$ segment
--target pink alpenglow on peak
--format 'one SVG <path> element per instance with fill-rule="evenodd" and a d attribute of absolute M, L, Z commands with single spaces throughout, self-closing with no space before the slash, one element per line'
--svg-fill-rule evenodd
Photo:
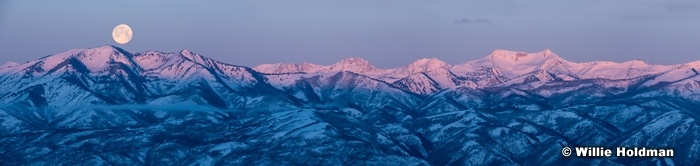
<path fill-rule="evenodd" d="M 283 63 L 269 64 L 265 64 L 259 65 L 253 68 L 257 71 L 263 73 L 272 74 L 295 73 L 317 73 L 340 72 L 347 71 L 362 74 L 379 74 L 383 71 L 374 66 L 369 62 L 361 58 L 348 58 L 339 61 L 334 64 L 326 66 L 309 63 L 305 62 L 301 64 L 287 64 Z"/>
<path fill-rule="evenodd" d="M 382 72 L 374 66 L 368 61 L 361 58 L 348 58 L 340 61 L 330 66 L 329 65 L 329 70 L 332 71 L 348 71 L 363 74 L 376 74 Z"/>
<path fill-rule="evenodd" d="M 0 67 L 0 80 L 22 82 L 28 86 L 49 81 L 54 78 L 73 73 L 99 78 L 103 77 L 128 79 L 140 77 L 168 82 L 183 82 L 177 86 L 188 86 L 187 81 L 202 80 L 209 82 L 221 82 L 217 87 L 233 89 L 252 86 L 262 81 L 279 89 L 287 89 L 298 85 L 299 81 L 320 78 L 321 83 L 330 79 L 342 79 L 363 80 L 365 86 L 390 86 L 421 95 L 429 95 L 450 89 L 464 87 L 475 89 L 495 87 L 517 86 L 521 89 L 532 89 L 547 85 L 556 84 L 560 81 L 573 81 L 590 79 L 616 81 L 617 83 L 604 86 L 624 87 L 637 81 L 657 77 L 653 80 L 644 82 L 645 87 L 671 81 L 677 88 L 695 87 L 700 78 L 697 74 L 697 69 L 700 65 L 700 61 L 676 65 L 653 65 L 640 60 L 636 60 L 618 63 L 602 61 L 579 63 L 567 61 L 550 50 L 531 53 L 503 50 L 497 50 L 482 58 L 456 65 L 451 65 L 436 58 L 422 58 L 402 67 L 387 69 L 379 69 L 366 60 L 359 58 L 347 58 L 326 66 L 309 63 L 293 64 L 263 64 L 251 69 L 246 67 L 226 64 L 186 50 L 169 53 L 154 51 L 131 53 L 115 46 L 102 46 L 94 48 L 71 50 L 42 58 L 22 64 L 8 63 Z M 158 91 L 169 91 L 167 88 Z"/>
<path fill-rule="evenodd" d="M 652 65 L 640 60 L 634 60 L 620 63 L 603 61 L 599 61 L 579 63 L 567 61 L 549 49 L 533 53 L 504 50 L 496 50 L 484 57 L 461 64 L 452 65 L 435 58 L 427 58 L 419 59 L 403 67 L 387 69 L 378 69 L 362 58 L 350 58 L 342 60 L 332 65 L 326 66 L 308 63 L 298 64 L 264 64 L 253 68 L 259 72 L 272 74 L 295 73 L 317 74 L 322 73 L 331 73 L 347 71 L 361 74 L 390 83 L 394 83 L 405 78 L 421 78 L 415 74 L 427 74 L 433 81 L 437 81 L 442 88 L 465 85 L 472 87 L 487 87 L 502 84 L 518 84 L 532 81 L 545 82 L 555 80 L 572 80 L 601 78 L 606 79 L 630 79 L 652 74 L 659 74 L 675 68 L 700 68 L 700 61 L 679 65 L 668 66 L 660 65 Z M 469 79 L 458 81 L 457 77 Z"/>
<path fill-rule="evenodd" d="M 621 63 L 602 61 L 580 63 L 567 61 L 548 49 L 533 53 L 503 50 L 496 50 L 484 57 L 461 64 L 451 65 L 436 58 L 421 58 L 403 67 L 380 69 L 374 66 L 368 61 L 361 58 L 347 58 L 330 65 L 319 65 L 310 63 L 292 64 L 279 63 L 275 64 L 262 64 L 251 69 L 246 67 L 226 64 L 186 50 L 170 53 L 151 51 L 131 53 L 115 46 L 103 46 L 89 49 L 75 49 L 20 64 L 9 62 L 0 67 L 0 73 L 15 73 L 6 79 L 22 78 L 26 76 L 18 73 L 25 73 L 29 76 L 38 78 L 48 75 L 60 76 L 67 72 L 73 72 L 97 76 L 107 74 L 124 76 L 136 74 L 167 80 L 194 80 L 201 79 L 214 81 L 221 80 L 246 80 L 242 82 L 227 82 L 227 87 L 249 86 L 255 84 L 259 78 L 265 77 L 267 82 L 277 87 L 292 86 L 297 80 L 319 76 L 330 76 L 344 71 L 406 89 L 417 94 L 430 94 L 450 88 L 465 86 L 471 88 L 482 88 L 498 86 L 527 85 L 532 89 L 553 81 L 569 81 L 590 79 L 627 80 L 668 73 L 661 80 L 672 80 L 681 75 L 690 78 L 700 78 L 693 76 L 700 66 L 700 61 L 676 65 L 653 65 L 640 60 L 634 60 Z M 673 69 L 689 69 L 681 71 L 669 73 Z M 33 82 L 35 78 L 31 78 L 28 82 Z"/>
<path fill-rule="evenodd" d="M 497 50 L 485 57 L 462 64 L 456 65 L 451 69 L 454 73 L 464 74 L 486 68 L 492 68 L 497 70 L 506 77 L 511 78 L 534 72 L 537 70 L 542 69 L 557 68 L 550 65 L 561 65 L 566 62 L 550 50 L 549 49 L 535 53 L 518 52 L 505 50 Z"/>
<path fill-rule="evenodd" d="M 448 69 L 452 66 L 443 61 L 436 58 L 423 58 L 418 60 L 417 60 L 410 64 L 409 64 L 408 68 L 417 68 L 421 70 L 419 71 L 430 71 L 438 69 Z"/>
<path fill-rule="evenodd" d="M 11 62 L 7 62 L 1 66 L 0 65 L 0 69 L 10 67 L 19 65 L 20 64 L 15 62 L 9 61 Z"/>

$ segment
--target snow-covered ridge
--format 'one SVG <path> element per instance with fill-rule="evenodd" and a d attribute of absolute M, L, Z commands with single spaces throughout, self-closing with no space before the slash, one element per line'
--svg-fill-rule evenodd
<path fill-rule="evenodd" d="M 106 46 L 97 48 L 72 50 L 22 64 L 10 64 L 0 70 L 0 132 L 3 148 L 0 159 L 4 165 L 35 165 L 89 163 L 93 165 L 154 165 L 158 164 L 283 165 L 302 163 L 316 163 L 320 165 L 551 165 L 571 162 L 593 165 L 603 163 L 625 165 L 689 165 L 700 162 L 696 154 L 700 154 L 700 136 L 697 109 L 700 104 L 700 76 L 692 63 L 677 66 L 664 72 L 651 74 L 666 68 L 635 61 L 620 63 L 605 62 L 577 63 L 565 61 L 551 52 L 529 53 L 502 51 L 466 64 L 453 66 L 434 58 L 418 60 L 404 67 L 392 69 L 375 69 L 369 62 L 356 58 L 344 60 L 329 67 L 311 64 L 289 65 L 281 69 L 299 71 L 319 70 L 314 73 L 263 74 L 247 67 L 225 64 L 186 50 L 168 53 L 153 51 L 131 53 L 116 47 Z M 625 160 L 604 157 L 587 159 L 562 157 L 558 150 L 565 144 L 586 144 L 618 147 L 631 145 L 670 148 L 683 153 L 674 157 Z M 616 73 L 630 78 L 601 79 L 597 77 L 616 77 Z"/>
<path fill-rule="evenodd" d="M 53 81 L 53 78 L 77 74 L 92 77 L 96 80 L 101 77 L 110 77 L 116 80 L 120 78 L 127 79 L 141 79 L 160 80 L 174 82 L 183 82 L 182 86 L 186 86 L 190 80 L 205 80 L 211 82 L 218 82 L 228 87 L 233 88 L 244 86 L 251 86 L 261 79 L 255 77 L 252 69 L 242 66 L 231 65 L 208 58 L 186 50 L 178 52 L 167 53 L 155 51 L 149 51 L 138 53 L 132 53 L 115 46 L 101 46 L 87 49 L 74 49 L 48 56 L 22 64 L 8 64 L 0 68 L 0 83 L 15 83 L 7 85 L 20 89 L 34 85 Z"/>
<path fill-rule="evenodd" d="M 596 61 L 579 63 L 566 60 L 548 49 L 533 53 L 505 50 L 496 50 L 484 57 L 453 66 L 436 58 L 425 58 L 417 60 L 407 66 L 388 69 L 379 69 L 373 66 L 366 60 L 358 58 L 349 58 L 327 66 L 309 63 L 291 64 L 280 63 L 274 64 L 265 64 L 254 67 L 255 70 L 262 73 L 271 74 L 302 75 L 288 78 L 291 79 L 308 77 L 324 73 L 353 72 L 384 81 L 420 94 L 429 94 L 440 90 L 458 86 L 467 86 L 473 88 L 481 88 L 495 86 L 506 86 L 516 84 L 531 84 L 533 89 L 547 82 L 558 80 L 568 81 L 586 79 L 607 79 L 611 80 L 640 78 L 644 76 L 655 75 L 667 72 L 673 69 L 691 68 L 700 69 L 700 61 L 676 65 L 655 65 L 639 60 L 635 60 L 624 62 Z M 288 84 L 293 83 L 295 80 L 283 80 Z M 279 81 L 278 77 L 271 82 Z"/>
<path fill-rule="evenodd" d="M 8 62 L 4 64 L 1 66 L 0 65 L 0 69 L 5 68 L 6 68 L 10 67 L 15 66 L 20 64 L 15 62 L 9 61 L 11 62 Z"/>
<path fill-rule="evenodd" d="M 131 67 L 135 70 L 152 70 L 157 68 L 170 67 L 176 63 L 190 63 L 206 67 L 219 67 L 223 66 L 244 67 L 228 64 L 208 58 L 187 50 L 183 50 L 179 52 L 173 52 L 169 53 L 157 51 L 149 51 L 137 53 L 128 52 L 116 46 L 107 45 L 98 47 L 85 49 L 73 49 L 60 53 L 44 57 L 21 64 L 13 62 L 9 62 L 3 65 L 0 68 L 6 70 L 15 69 L 24 70 L 29 67 L 33 67 L 39 72 L 47 72 L 62 63 L 66 63 L 67 60 L 74 59 L 78 61 L 83 65 L 91 72 L 100 73 L 114 63 L 120 63 Z"/>
<path fill-rule="evenodd" d="M 262 73 L 273 74 L 296 73 L 316 73 L 339 72 L 346 71 L 353 72 L 361 74 L 377 74 L 382 72 L 367 61 L 361 58 L 348 58 L 339 61 L 336 63 L 331 65 L 325 66 L 310 63 L 294 64 L 276 63 L 278 64 L 264 64 L 254 67 L 255 70 Z"/>
<path fill-rule="evenodd" d="M 262 64 L 252 68 L 261 73 L 272 74 L 299 73 L 315 73 L 338 72 L 348 71 L 360 74 L 378 75 L 389 74 L 400 71 L 397 70 L 408 70 L 410 74 L 421 72 L 429 71 L 441 68 L 448 68 L 451 66 L 445 62 L 435 58 L 423 58 L 415 61 L 407 66 L 403 67 L 388 69 L 380 69 L 375 67 L 368 61 L 361 58 L 354 57 L 352 58 L 343 59 L 331 65 L 321 65 L 305 62 L 301 64 L 278 63 L 272 64 Z"/>
<path fill-rule="evenodd" d="M 697 61 L 684 64 L 672 65 L 658 65 L 650 64 L 641 60 L 634 60 L 623 62 L 600 61 L 584 62 L 572 62 L 564 59 L 549 49 L 546 49 L 542 51 L 533 53 L 505 50 L 496 50 L 485 57 L 459 64 L 453 66 L 445 62 L 435 58 L 425 58 L 419 59 L 408 65 L 403 67 L 384 69 L 375 68 L 370 62 L 360 58 L 350 58 L 341 60 L 334 64 L 325 66 L 306 62 L 301 64 L 275 63 L 277 64 L 263 64 L 252 68 L 259 72 L 270 74 L 301 73 L 320 73 L 348 71 L 373 76 L 392 77 L 399 78 L 422 72 L 428 72 L 447 68 L 449 71 L 458 75 L 469 75 L 469 73 L 479 71 L 486 68 L 490 69 L 494 69 L 502 75 L 508 78 L 514 78 L 540 70 L 557 72 L 566 74 L 579 79 L 592 78 L 604 78 L 608 79 L 625 78 L 632 78 L 648 74 L 658 74 L 676 68 L 693 68 L 700 69 L 700 61 Z"/>
<path fill-rule="evenodd" d="M 221 81 L 229 87 L 249 86 L 260 81 L 264 81 L 273 86 L 282 89 L 292 86 L 299 80 L 316 76 L 326 76 L 341 72 L 350 72 L 381 81 L 414 93 L 426 95 L 454 87 L 484 88 L 498 86 L 525 85 L 530 88 L 536 88 L 552 81 L 569 81 L 591 79 L 605 79 L 610 80 L 633 79 L 662 74 L 675 69 L 691 69 L 700 70 L 700 61 L 674 65 L 653 65 L 640 60 L 634 60 L 620 63 L 604 61 L 578 63 L 565 60 L 549 49 L 533 53 L 504 50 L 496 50 L 484 57 L 453 66 L 436 58 L 425 58 L 419 59 L 406 66 L 388 69 L 381 69 L 374 66 L 368 61 L 361 58 L 347 58 L 330 65 L 321 65 L 309 63 L 293 64 L 280 63 L 274 64 L 264 64 L 251 68 L 223 63 L 186 50 L 168 53 L 156 51 L 132 53 L 114 46 L 102 46 L 88 49 L 75 49 L 45 57 L 22 64 L 8 63 L 0 67 L 0 81 L 16 81 L 25 78 L 28 73 L 35 79 L 54 73 L 71 72 L 86 73 L 94 76 L 118 74 L 125 75 L 132 73 L 141 77 L 172 80 L 185 82 L 192 79 L 202 79 L 212 81 Z M 664 80 L 648 83 L 668 82 L 674 79 L 671 75 L 657 80 Z M 39 83 L 32 78 L 24 82 Z"/>

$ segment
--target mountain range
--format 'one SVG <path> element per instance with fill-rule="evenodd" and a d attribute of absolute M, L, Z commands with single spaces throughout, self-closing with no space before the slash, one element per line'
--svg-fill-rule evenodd
<path fill-rule="evenodd" d="M 627 165 L 695 165 L 700 164 L 700 73 L 700 61 L 674 65 L 654 65 L 638 60 L 619 63 L 602 61 L 580 63 L 567 61 L 550 50 L 533 53 L 497 50 L 482 58 L 453 66 L 435 58 L 417 60 L 407 66 L 380 70 L 361 58 L 349 58 L 327 66 L 308 63 L 296 64 L 264 64 L 252 68 L 220 62 L 186 50 L 170 53 L 155 51 L 133 53 L 112 45 L 86 49 L 76 49 L 44 57 L 21 64 L 10 62 L 0 67 L 0 135 L 0 163 L 11 165 L 23 164 L 96 165 L 222 164 L 227 165 L 486 165 L 553 165 L 566 164 Z M 561 156 L 561 148 L 577 146 L 673 148 L 677 156 L 670 158 L 630 158 L 620 157 L 582 158 Z"/>

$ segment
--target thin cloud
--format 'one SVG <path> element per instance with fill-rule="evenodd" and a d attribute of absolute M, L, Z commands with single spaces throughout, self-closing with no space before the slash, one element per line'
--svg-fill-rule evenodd
<path fill-rule="evenodd" d="M 462 18 L 455 21 L 453 22 L 456 24 L 483 24 L 490 23 L 492 22 L 488 19 L 474 19 Z"/>

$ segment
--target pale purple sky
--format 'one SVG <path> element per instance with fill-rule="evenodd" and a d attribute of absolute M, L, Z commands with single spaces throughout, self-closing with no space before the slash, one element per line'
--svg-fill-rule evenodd
<path fill-rule="evenodd" d="M 564 0 L 492 0 L 488 1 L 462 0 L 429 1 L 417 0 L 302 0 L 295 1 L 243 0 L 209 2 L 197 1 L 95 1 L 91 0 L 41 1 L 13 1 L 0 1 L 0 64 L 10 61 L 23 62 L 75 48 L 88 48 L 114 44 L 132 52 L 152 50 L 174 52 L 185 49 L 228 63 L 252 67 L 264 63 L 292 63 L 309 62 L 326 65 L 348 57 L 361 57 L 382 68 L 403 66 L 417 59 L 435 57 L 454 65 L 484 56 L 496 49 L 536 52 L 548 48 L 568 60 L 578 62 L 599 60 L 620 61 L 640 59 L 657 64 L 673 64 L 700 60 L 700 0 L 588 0 L 582 1 Z M 111 30 L 120 23 L 129 24 L 134 31 L 134 38 L 127 45 L 118 45 L 111 39 Z"/>

